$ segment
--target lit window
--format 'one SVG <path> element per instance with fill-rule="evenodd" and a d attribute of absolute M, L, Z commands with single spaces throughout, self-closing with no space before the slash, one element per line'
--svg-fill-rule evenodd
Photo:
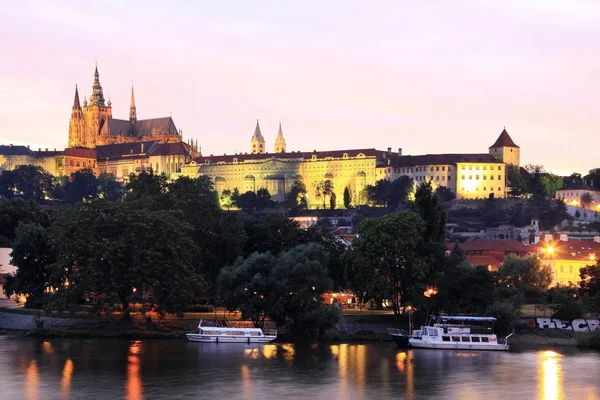
<path fill-rule="evenodd" d="M 486 175 L 482 175 L 482 179 L 485 180 L 487 179 L 487 176 Z"/>
<path fill-rule="evenodd" d="M 499 172 L 502 168 L 501 166 L 498 166 L 498 167 Z"/>
<path fill-rule="evenodd" d="M 478 173 L 476 176 L 476 180 L 479 180 L 479 176 Z"/>
<path fill-rule="evenodd" d="M 465 179 L 465 175 L 462 175 L 461 178 L 462 179 L 464 180 Z"/>
<path fill-rule="evenodd" d="M 469 180 L 472 180 L 472 175 L 469 175 Z"/>
<path fill-rule="evenodd" d="M 499 176 L 498 174 L 498 180 L 501 180 L 502 179 L 500 174 Z"/>

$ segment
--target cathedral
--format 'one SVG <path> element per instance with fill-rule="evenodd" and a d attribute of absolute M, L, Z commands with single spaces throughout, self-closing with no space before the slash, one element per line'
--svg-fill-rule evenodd
<path fill-rule="evenodd" d="M 132 86 L 129 120 L 116 119 L 112 117 L 112 105 L 110 98 L 106 103 L 100 82 L 98 70 L 96 65 L 92 94 L 89 98 L 89 102 L 85 97 L 81 108 L 77 85 L 76 87 L 69 128 L 68 147 L 96 148 L 98 146 L 122 143 L 129 143 L 145 141 L 156 141 L 160 143 L 175 142 L 181 142 L 181 133 L 177 129 L 171 117 L 138 120 L 133 89 Z"/>

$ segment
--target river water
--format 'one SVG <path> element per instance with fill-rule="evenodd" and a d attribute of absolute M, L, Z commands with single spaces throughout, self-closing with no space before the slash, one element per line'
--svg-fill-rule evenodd
<path fill-rule="evenodd" d="M 0 337 L 0 399 L 196 399 L 201 398 L 224 399 L 364 399 L 406 398 L 471 399 L 600 399 L 600 353 L 570 349 L 512 351 L 508 353 L 430 350 L 398 350 L 392 342 L 369 344 L 288 344 L 284 343 L 260 345 L 191 343 L 179 340 L 146 340 L 138 341 L 98 339 L 85 340 Z"/>

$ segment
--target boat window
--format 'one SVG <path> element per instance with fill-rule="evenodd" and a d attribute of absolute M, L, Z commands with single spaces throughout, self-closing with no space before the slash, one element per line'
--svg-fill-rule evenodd
<path fill-rule="evenodd" d="M 452 341 L 459 342 L 460 342 L 460 337 L 458 336 L 452 336 Z"/>
<path fill-rule="evenodd" d="M 481 342 L 487 343 L 488 341 L 489 343 L 489 338 L 487 337 L 481 337 Z"/>
<path fill-rule="evenodd" d="M 464 342 L 470 342 L 470 337 L 468 336 L 463 336 L 462 338 L 461 336 L 461 341 Z"/>
<path fill-rule="evenodd" d="M 205 330 L 202 332 L 206 335 L 219 335 L 222 333 L 219 331 L 209 330 Z"/>
<path fill-rule="evenodd" d="M 250 332 L 251 336 L 261 336 L 260 333 L 261 332 L 251 332 L 251 334 Z"/>
<path fill-rule="evenodd" d="M 428 328 L 424 327 L 422 330 L 422 334 L 425 335 L 429 335 L 428 330 Z"/>
<path fill-rule="evenodd" d="M 429 330 L 429 335 L 432 336 L 438 336 L 438 334 L 437 329 L 431 328 Z"/>
<path fill-rule="evenodd" d="M 446 342 L 450 341 L 450 337 L 448 336 L 442 336 L 442 340 Z"/>
<path fill-rule="evenodd" d="M 473 342 L 480 342 L 480 337 L 474 336 L 471 338 L 472 343 Z"/>

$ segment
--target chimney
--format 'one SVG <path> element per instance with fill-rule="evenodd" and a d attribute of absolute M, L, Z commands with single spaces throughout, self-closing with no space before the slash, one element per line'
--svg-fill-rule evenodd
<path fill-rule="evenodd" d="M 600 236 L 594 236 L 593 241 L 595 243 L 600 243 Z"/>
<path fill-rule="evenodd" d="M 392 152 L 392 148 L 390 147 L 388 147 L 388 151 L 387 149 L 388 153 L 390 153 Z"/>
<path fill-rule="evenodd" d="M 402 156 L 402 148 L 398 148 L 398 156 Z"/>
<path fill-rule="evenodd" d="M 553 238 L 553 234 L 545 234 L 544 241 L 547 242 L 552 242 Z"/>
<path fill-rule="evenodd" d="M 48 148 L 45 148 L 46 153 L 48 150 Z"/>
<path fill-rule="evenodd" d="M 540 236 L 539 235 L 535 235 L 534 238 L 534 244 L 538 244 L 540 240 Z"/>
<path fill-rule="evenodd" d="M 144 143 L 141 143 L 141 153 L 145 152 L 144 151 Z"/>
<path fill-rule="evenodd" d="M 566 241 L 568 241 L 568 237 L 567 234 L 561 234 L 560 237 L 560 241 L 568 242 Z"/>
<path fill-rule="evenodd" d="M 9 143 L 9 147 L 12 148 L 13 146 L 12 142 L 10 145 Z"/>

